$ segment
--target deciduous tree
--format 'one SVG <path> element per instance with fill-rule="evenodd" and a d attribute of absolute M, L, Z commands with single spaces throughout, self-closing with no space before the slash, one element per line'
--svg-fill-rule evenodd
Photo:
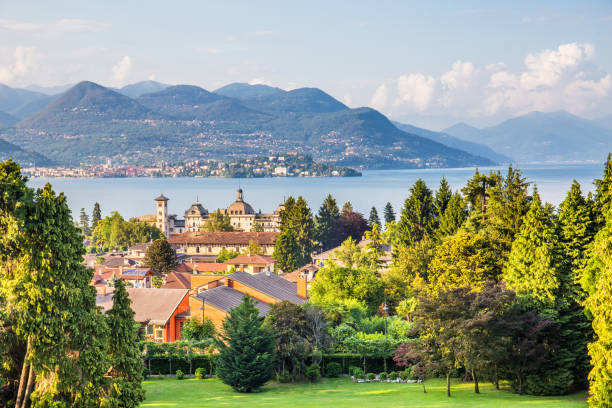
<path fill-rule="evenodd" d="M 173 271 L 178 266 L 178 262 L 176 252 L 168 242 L 166 239 L 157 239 L 148 248 L 143 261 L 143 265 L 151 269 L 155 272 L 165 275 Z"/>

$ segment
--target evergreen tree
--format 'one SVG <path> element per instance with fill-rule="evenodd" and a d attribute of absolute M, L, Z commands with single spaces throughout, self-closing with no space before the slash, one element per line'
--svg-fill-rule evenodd
<path fill-rule="evenodd" d="M 422 179 L 418 179 L 410 190 L 410 195 L 405 201 L 398 224 L 398 229 L 397 236 L 398 244 L 409 245 L 419 241 L 431 233 L 435 226 L 435 209 L 433 201 L 433 196 L 431 191 Z"/>
<path fill-rule="evenodd" d="M 275 336 L 270 328 L 262 325 L 263 318 L 259 317 L 259 310 L 255 307 L 256 301 L 245 295 L 241 304 L 230 311 L 229 315 L 223 323 L 223 332 L 219 335 L 219 339 L 216 343 L 219 352 L 217 360 L 216 374 L 223 382 L 239 392 L 249 392 L 256 391 L 274 376 L 274 358 Z"/>
<path fill-rule="evenodd" d="M 89 236 L 91 233 L 91 231 L 89 223 L 89 218 L 87 214 L 86 213 L 84 208 L 81 208 L 80 213 L 79 221 L 79 225 L 82 231 L 84 236 Z"/>
<path fill-rule="evenodd" d="M 379 218 L 377 210 L 375 206 L 372 206 L 369 216 L 368 221 L 368 226 L 371 230 L 374 224 L 381 226 L 380 218 Z"/>
<path fill-rule="evenodd" d="M 176 252 L 168 242 L 166 239 L 157 239 L 148 248 L 143 261 L 143 265 L 148 268 L 159 274 L 163 274 L 165 275 L 171 272 L 178 266 L 178 262 Z"/>
<path fill-rule="evenodd" d="M 96 227 L 99 221 L 102 219 L 100 206 L 98 202 L 97 201 L 94 205 L 93 210 L 91 222 L 91 230 L 93 231 Z"/>
<path fill-rule="evenodd" d="M 210 216 L 204 223 L 201 228 L 202 231 L 207 232 L 222 232 L 233 231 L 230 218 L 228 214 L 221 214 L 220 209 L 208 215 Z"/>
<path fill-rule="evenodd" d="M 32 194 L 27 192 L 18 167 L 8 162 L 1 164 L 2 184 L 0 225 L 3 229 L 0 251 L 3 255 L 3 261 L 0 265 L 0 298 L 4 299 L 4 313 L 11 322 L 25 353 L 21 355 L 23 362 L 15 406 L 24 407 L 31 401 L 31 406 L 98 406 L 104 398 L 103 393 L 106 383 L 104 376 L 109 366 L 105 351 L 108 328 L 104 319 L 97 309 L 95 288 L 89 285 L 93 274 L 84 267 L 82 259 L 84 252 L 81 233 L 73 224 L 70 211 L 63 194 L 56 196 L 49 184 Z M 15 195 L 18 190 L 22 196 Z"/>
<path fill-rule="evenodd" d="M 444 212 L 438 222 L 438 227 L 435 234 L 437 239 L 441 241 L 446 237 L 454 234 L 463 224 L 467 216 L 467 212 L 465 202 L 459 193 L 455 191 L 452 195 L 448 203 Z"/>
<path fill-rule="evenodd" d="M 395 222 L 396 218 L 396 215 L 392 206 L 390 202 L 387 202 L 384 209 L 384 213 L 385 227 L 391 222 Z"/>
<path fill-rule="evenodd" d="M 439 187 L 435 195 L 434 204 L 436 215 L 438 219 L 442 217 L 450 201 L 452 196 L 452 192 L 448 183 L 445 177 L 442 177 Z"/>
<path fill-rule="evenodd" d="M 595 341 L 590 343 L 588 347 L 592 368 L 589 374 L 589 407 L 608 408 L 612 407 L 612 363 L 612 319 L 610 313 L 610 308 L 612 304 L 612 250 L 612 216 L 608 213 L 606 224 L 597 234 L 590 252 L 590 256 L 582 278 L 582 284 L 584 289 L 588 294 L 585 304 L 593 319 L 592 324 L 595 335 Z"/>
<path fill-rule="evenodd" d="M 131 302 L 122 279 L 114 280 L 113 305 L 107 314 L 106 320 L 110 330 L 110 335 L 108 341 L 108 350 L 111 367 L 107 375 L 111 378 L 110 397 L 112 406 L 127 408 L 138 407 L 145 397 L 145 393 L 142 387 L 143 376 L 142 371 L 143 365 L 140 350 L 138 344 L 138 330 L 134 318 L 134 312 L 131 307 Z"/>
<path fill-rule="evenodd" d="M 353 208 L 352 203 L 351 205 L 350 201 L 348 201 L 344 203 L 341 211 L 341 214 L 344 214 L 349 213 L 354 211 Z"/>
<path fill-rule="evenodd" d="M 466 185 L 462 190 L 463 195 L 465 196 L 471 207 L 471 211 L 481 218 L 481 220 L 484 224 L 490 189 L 499 184 L 501 178 L 500 174 L 492 171 L 488 176 L 483 173 L 482 174 L 476 169 L 474 176 L 468 180 Z"/>
<path fill-rule="evenodd" d="M 335 199 L 329 194 L 323 202 L 315 219 L 316 239 L 320 242 L 322 250 L 327 250 L 336 246 L 341 242 L 338 237 L 338 230 L 337 221 L 340 217 L 340 213 Z"/>
<path fill-rule="evenodd" d="M 313 218 L 310 210 L 304 198 L 300 196 L 296 201 L 292 196 L 285 201 L 284 208 L 279 215 L 281 220 L 280 227 L 281 233 L 290 230 L 293 237 L 299 249 L 298 267 L 306 264 L 311 261 L 311 255 L 315 247 L 315 227 Z"/>
<path fill-rule="evenodd" d="M 285 272 L 290 272 L 302 266 L 301 252 L 292 230 L 286 230 L 280 234 L 276 241 L 273 256 L 276 261 L 275 267 Z"/>
<path fill-rule="evenodd" d="M 606 161 L 604 165 L 604 170 L 603 177 L 594 181 L 596 189 L 595 200 L 595 208 L 596 220 L 598 229 L 603 227 L 605 225 L 606 219 L 611 210 L 610 205 L 612 201 L 612 153 L 609 153 Z"/>

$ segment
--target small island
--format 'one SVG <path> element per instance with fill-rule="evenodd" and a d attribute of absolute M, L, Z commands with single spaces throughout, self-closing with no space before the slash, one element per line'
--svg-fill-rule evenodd
<path fill-rule="evenodd" d="M 315 162 L 310 155 L 291 152 L 285 154 L 239 158 L 227 160 L 204 159 L 185 162 L 163 163 L 147 166 L 139 165 L 117 164 L 113 165 L 109 160 L 106 164 L 83 164 L 78 167 L 36 167 L 24 168 L 24 173 L 31 177 L 49 177 L 82 178 L 97 177 L 102 178 L 125 177 L 209 177 L 242 178 L 287 177 L 360 177 L 362 173 L 350 167 L 340 166 L 330 163 Z"/>

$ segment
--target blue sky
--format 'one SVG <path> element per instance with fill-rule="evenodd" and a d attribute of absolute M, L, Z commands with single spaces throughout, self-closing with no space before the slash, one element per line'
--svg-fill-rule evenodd
<path fill-rule="evenodd" d="M 264 83 L 287 89 L 308 86 L 321 88 L 352 107 L 373 106 L 394 119 L 439 129 L 460 120 L 482 126 L 531 111 L 564 109 L 589 118 L 612 114 L 612 1 L 573 2 L 569 1 L 446 1 L 434 2 L 412 1 L 218 1 L 121 1 L 0 1 L 0 82 L 13 86 L 41 85 L 50 86 L 89 80 L 114 87 L 150 78 L 170 84 L 184 83 L 195 84 L 211 90 L 232 82 Z"/>

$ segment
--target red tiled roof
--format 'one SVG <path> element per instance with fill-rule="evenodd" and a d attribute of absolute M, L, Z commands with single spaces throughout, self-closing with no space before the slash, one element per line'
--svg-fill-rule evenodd
<path fill-rule="evenodd" d="M 222 263 L 200 262 L 185 262 L 178 265 L 175 269 L 176 272 L 180 272 L 191 273 L 195 270 L 197 272 L 202 273 L 206 273 L 225 272 L 228 266 Z"/>
<path fill-rule="evenodd" d="M 126 288 L 131 301 L 131 306 L 135 313 L 134 320 L 138 322 L 148 322 L 151 324 L 165 325 L 184 298 L 188 295 L 189 291 L 185 289 Z M 105 312 L 112 308 L 113 303 L 112 299 L 113 291 L 106 294 L 97 295 L 96 304 Z"/>
<path fill-rule="evenodd" d="M 268 264 L 275 263 L 275 259 L 271 257 L 255 254 L 243 254 L 231 259 L 225 261 L 225 264 L 235 265 L 242 264 Z"/>
<path fill-rule="evenodd" d="M 175 245 L 186 244 L 215 245 L 247 245 L 252 241 L 262 245 L 274 245 L 274 244 L 280 233 L 276 232 L 187 232 L 180 234 L 176 234 L 169 238 L 168 242 Z"/>
<path fill-rule="evenodd" d="M 168 274 L 165 283 L 160 287 L 167 289 L 191 289 L 191 274 L 187 273 L 177 272 L 176 271 Z"/>

